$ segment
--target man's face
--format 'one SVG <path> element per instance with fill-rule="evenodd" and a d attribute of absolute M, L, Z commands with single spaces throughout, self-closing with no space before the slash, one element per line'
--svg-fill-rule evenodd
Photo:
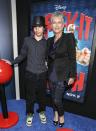
<path fill-rule="evenodd" d="M 52 22 L 52 28 L 54 33 L 61 33 L 63 31 L 64 25 L 63 21 L 61 17 L 53 17 Z"/>
<path fill-rule="evenodd" d="M 39 37 L 43 36 L 44 28 L 43 26 L 36 26 L 38 27 L 34 27 L 34 34 L 38 37 Z"/>

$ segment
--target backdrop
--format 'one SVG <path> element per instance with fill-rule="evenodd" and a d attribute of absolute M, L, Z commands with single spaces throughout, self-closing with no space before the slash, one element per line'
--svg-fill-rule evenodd
<path fill-rule="evenodd" d="M 70 31 L 72 27 L 72 23 L 73 25 L 74 33 L 76 40 L 77 44 L 76 51 L 77 69 L 77 79 L 75 83 L 72 88 L 72 89 L 66 91 L 65 95 L 64 96 L 66 99 L 82 103 L 83 101 L 84 103 L 84 98 L 86 91 L 88 78 L 89 76 L 88 70 L 89 72 L 89 67 L 90 67 L 92 63 L 90 63 L 91 59 L 91 55 L 95 55 L 92 52 L 93 45 L 92 42 L 93 38 L 95 21 L 96 10 L 95 6 L 96 8 L 95 0 L 88 0 L 90 1 L 84 0 L 86 1 L 80 0 L 81 1 L 73 0 L 49 0 L 44 2 L 42 2 L 32 3 L 31 8 L 31 16 L 30 23 L 32 23 L 33 16 L 36 15 L 41 15 L 45 16 L 47 28 L 47 32 L 46 36 L 49 37 L 53 36 L 53 33 L 51 29 L 50 22 L 50 18 L 52 13 L 56 11 L 57 11 L 61 12 L 64 16 L 65 23 L 65 27 L 64 32 L 66 33 Z M 33 25 L 30 25 L 30 29 L 31 27 Z"/>
<path fill-rule="evenodd" d="M 11 11 L 11 0 L 6 0 L 8 1 L 4 0 L 0 0 L 0 58 L 6 59 L 11 61 L 13 58 L 13 52 L 12 37 L 12 26 Z M 8 84 L 5 85 L 6 96 L 8 99 L 12 99 L 15 98 L 15 92 L 14 79 L 14 75 L 12 79 Z"/>

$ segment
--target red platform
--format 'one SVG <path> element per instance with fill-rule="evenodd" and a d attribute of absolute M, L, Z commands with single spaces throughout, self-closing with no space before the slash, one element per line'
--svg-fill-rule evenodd
<path fill-rule="evenodd" d="M 56 131 L 75 131 L 73 129 L 65 128 L 60 128 L 56 129 Z"/>
<path fill-rule="evenodd" d="M 19 118 L 17 113 L 13 112 L 8 112 L 8 118 L 4 119 L 2 113 L 0 113 L 0 128 L 9 128 L 15 125 L 16 125 L 17 121 L 18 123 Z"/>

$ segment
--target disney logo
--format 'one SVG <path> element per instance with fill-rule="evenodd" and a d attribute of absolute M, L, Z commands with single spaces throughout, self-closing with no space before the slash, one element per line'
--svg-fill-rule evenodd
<path fill-rule="evenodd" d="M 68 7 L 60 5 L 53 5 L 55 6 L 55 10 L 63 9 L 64 10 Z"/>

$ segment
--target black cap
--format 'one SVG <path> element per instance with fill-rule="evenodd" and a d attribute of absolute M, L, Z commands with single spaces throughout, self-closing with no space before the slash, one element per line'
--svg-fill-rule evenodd
<path fill-rule="evenodd" d="M 34 16 L 33 21 L 33 22 L 32 26 L 35 27 L 37 26 L 41 26 L 45 27 L 45 18 L 42 16 Z"/>

